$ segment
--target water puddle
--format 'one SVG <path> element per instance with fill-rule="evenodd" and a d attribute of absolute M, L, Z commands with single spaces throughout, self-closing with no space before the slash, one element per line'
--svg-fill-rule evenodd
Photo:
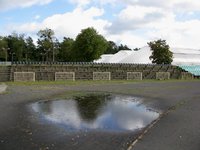
<path fill-rule="evenodd" d="M 33 112 L 38 114 L 40 121 L 45 121 L 52 124 L 66 128 L 69 131 L 92 130 L 115 131 L 119 132 L 120 131 L 130 131 L 137 130 L 143 128 L 159 117 L 159 113 L 155 112 L 143 105 L 141 103 L 139 99 L 134 97 L 121 95 L 110 95 L 91 94 L 81 97 L 75 97 L 72 99 L 65 100 L 45 101 L 38 102 L 31 105 Z"/>

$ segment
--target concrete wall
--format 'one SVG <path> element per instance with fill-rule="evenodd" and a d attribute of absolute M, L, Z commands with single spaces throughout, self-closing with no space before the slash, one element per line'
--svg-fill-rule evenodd
<path fill-rule="evenodd" d="M 44 80 L 45 81 L 66 80 L 70 79 L 77 80 L 93 80 L 94 78 L 94 72 L 98 72 L 102 73 L 105 72 L 109 72 L 110 76 L 110 80 L 125 80 L 129 79 L 133 80 L 137 78 L 138 79 L 156 79 L 156 73 L 159 72 L 169 72 L 170 74 L 170 78 L 173 79 L 181 79 L 183 70 L 178 67 L 170 65 L 158 65 L 136 64 L 112 64 L 90 63 L 69 63 L 47 64 L 43 63 L 39 64 L 25 64 L 19 63 L 21 64 L 14 64 L 8 69 L 7 67 L 7 71 L 4 71 L 5 76 L 4 77 L 6 76 L 6 80 L 9 80 L 14 81 L 14 72 L 34 72 L 35 74 L 35 79 L 36 81 L 40 81 Z M 4 76 L 0 75 L 0 81 L 2 81 Z M 101 75 L 100 76 L 99 74 L 99 79 L 104 80 L 104 77 L 100 77 Z M 105 77 L 105 81 L 109 78 Z M 56 75 L 57 72 L 60 75 Z M 59 76 L 59 80 L 57 77 L 55 76 Z M 70 72 L 74 74 L 70 74 L 70 73 Z"/>

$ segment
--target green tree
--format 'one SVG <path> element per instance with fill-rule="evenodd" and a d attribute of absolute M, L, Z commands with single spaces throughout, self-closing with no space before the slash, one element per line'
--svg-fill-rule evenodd
<path fill-rule="evenodd" d="M 58 59 L 59 61 L 68 62 L 72 60 L 72 55 L 71 57 L 72 49 L 74 41 L 73 39 L 64 37 L 63 42 L 60 43 L 60 49 L 58 55 Z"/>
<path fill-rule="evenodd" d="M 107 42 L 103 36 L 97 33 L 97 32 L 94 28 L 90 27 L 91 28 L 83 29 L 81 32 L 76 38 L 76 40 L 75 40 L 72 52 L 72 57 L 73 55 L 72 61 L 78 61 L 89 62 L 100 58 L 101 55 L 106 51 L 107 47 Z"/>
<path fill-rule="evenodd" d="M 30 36 L 26 38 L 25 41 L 26 47 L 24 52 L 24 56 L 26 61 L 32 61 L 37 60 L 37 54 L 36 47 L 33 42 L 33 40 Z"/>
<path fill-rule="evenodd" d="M 171 64 L 172 60 L 173 61 L 172 57 L 173 59 L 173 54 L 170 50 L 170 49 L 169 45 L 166 44 L 166 40 L 161 40 L 160 38 L 159 40 L 148 42 L 150 43 L 147 43 L 149 46 L 152 52 L 152 55 L 149 57 L 152 61 L 152 63 L 161 64 Z"/>
<path fill-rule="evenodd" d="M 7 52 L 8 52 L 8 59 L 11 61 L 23 61 L 25 59 L 23 55 L 24 52 L 26 47 L 24 36 L 25 35 L 21 34 L 20 35 L 16 33 L 13 33 L 13 34 L 6 37 L 5 38 L 6 42 L 7 40 L 8 48 L 9 48 Z"/>
<path fill-rule="evenodd" d="M 108 46 L 105 52 L 103 53 L 106 54 L 114 54 L 118 52 L 119 50 L 118 51 L 118 46 L 116 45 L 117 44 L 112 41 L 108 41 Z"/>
<path fill-rule="evenodd" d="M 126 45 L 120 44 L 120 46 L 118 46 L 118 50 L 120 51 L 121 50 L 132 50 Z"/>
<path fill-rule="evenodd" d="M 55 34 L 53 30 L 51 29 L 45 28 L 47 29 L 41 30 L 36 34 L 40 37 L 39 38 L 37 42 L 38 46 L 37 47 L 38 52 L 40 55 L 43 61 L 55 61 L 55 45 L 56 39 L 54 35 Z"/>
<path fill-rule="evenodd" d="M 7 61 L 8 49 L 9 51 L 7 42 L 5 39 L 5 38 L 0 36 L 0 61 Z"/>

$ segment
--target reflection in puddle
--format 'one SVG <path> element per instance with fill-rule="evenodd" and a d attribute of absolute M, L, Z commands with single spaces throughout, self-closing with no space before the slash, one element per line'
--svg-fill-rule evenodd
<path fill-rule="evenodd" d="M 66 100 L 62 100 L 39 102 L 35 103 L 31 105 L 33 111 L 38 113 L 41 117 L 43 119 L 55 124 L 64 126 L 69 130 L 93 130 L 116 131 L 123 131 L 134 130 L 143 128 L 157 118 L 158 118 L 159 114 L 157 112 L 151 111 L 139 102 L 136 98 L 128 96 L 116 95 L 96 95 L 92 94 L 94 95 L 90 95 L 82 97 L 75 97 L 74 99 Z"/>

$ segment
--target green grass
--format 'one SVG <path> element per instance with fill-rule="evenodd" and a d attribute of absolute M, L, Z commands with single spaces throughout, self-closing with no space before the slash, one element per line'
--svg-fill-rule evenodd
<path fill-rule="evenodd" d="M 44 81 L 28 82 L 6 82 L 7 85 L 22 85 L 26 86 L 37 85 L 73 85 L 71 86 L 76 85 L 93 85 L 110 84 L 121 84 L 138 83 L 160 83 L 177 82 L 200 82 L 200 80 L 199 79 L 195 79 L 193 80 L 119 80 L 103 81 L 96 81 L 90 80 L 82 81 L 84 80 L 70 81 Z"/>

